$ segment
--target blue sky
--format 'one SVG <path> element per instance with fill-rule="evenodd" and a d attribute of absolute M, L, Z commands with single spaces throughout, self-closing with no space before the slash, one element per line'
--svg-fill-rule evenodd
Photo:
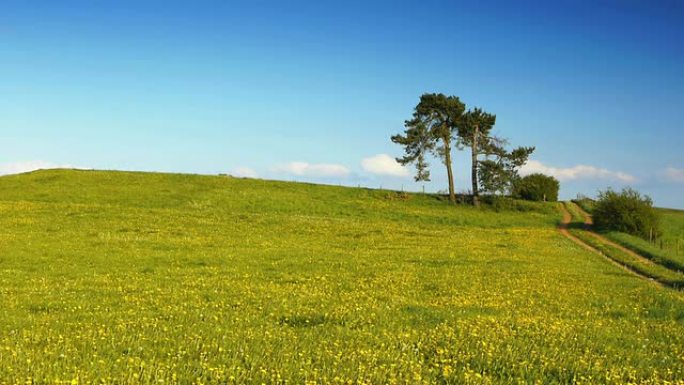
<path fill-rule="evenodd" d="M 0 174 L 61 165 L 89 168 L 239 174 L 266 178 L 419 190 L 423 185 L 412 182 L 410 172 L 389 161 L 402 151 L 388 139 L 400 131 L 422 92 L 438 92 L 457 95 L 469 106 L 479 106 L 497 115 L 497 133 L 517 145 L 537 146 L 527 170 L 551 173 L 562 179 L 562 198 L 574 197 L 579 192 L 592 196 L 599 189 L 630 185 L 652 196 L 657 205 L 684 208 L 684 22 L 684 5 L 675 1 L 468 2 L 440 1 L 391 2 L 143 1 L 3 1 L 0 11 Z M 469 184 L 469 161 L 464 151 L 455 156 L 457 190 L 466 190 Z M 442 165 L 434 159 L 430 192 L 447 188 Z"/>

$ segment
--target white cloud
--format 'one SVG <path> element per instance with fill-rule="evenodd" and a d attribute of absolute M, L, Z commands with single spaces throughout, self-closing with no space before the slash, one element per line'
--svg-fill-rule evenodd
<path fill-rule="evenodd" d="M 350 174 L 350 170 L 344 166 L 335 164 L 313 164 L 305 162 L 291 162 L 286 164 L 276 166 L 274 171 L 282 172 L 298 176 L 329 177 L 345 177 Z"/>
<path fill-rule="evenodd" d="M 381 175 L 386 175 L 400 177 L 406 177 L 410 175 L 409 169 L 401 165 L 392 157 L 386 154 L 379 154 L 364 159 L 361 161 L 361 165 L 364 171 L 374 174 Z"/>
<path fill-rule="evenodd" d="M 257 172 L 251 168 L 247 167 L 237 167 L 230 171 L 230 175 L 237 177 L 253 178 L 257 178 L 258 176 Z"/>
<path fill-rule="evenodd" d="M 58 164 L 41 160 L 32 160 L 30 161 L 22 161 L 0 164 L 0 175 L 16 174 L 28 172 L 43 169 L 68 168 L 74 168 L 73 166 L 64 164 Z"/>
<path fill-rule="evenodd" d="M 567 168 L 560 168 L 548 166 L 536 160 L 529 160 L 520 170 L 521 175 L 528 175 L 534 173 L 540 173 L 556 177 L 559 181 L 564 181 L 582 179 L 599 179 L 614 180 L 627 183 L 636 182 L 637 178 L 627 173 L 620 171 L 613 171 L 588 165 L 578 165 Z"/>
<path fill-rule="evenodd" d="M 684 183 L 684 169 L 677 168 L 673 167 L 667 167 L 664 173 L 665 176 L 669 181 L 679 183 Z"/>

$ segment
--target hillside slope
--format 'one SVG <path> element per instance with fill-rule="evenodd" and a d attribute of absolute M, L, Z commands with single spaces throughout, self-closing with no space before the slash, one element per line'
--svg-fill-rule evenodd
<path fill-rule="evenodd" d="M 555 228 L 560 216 L 554 204 L 537 205 L 533 212 L 503 212 L 451 206 L 431 196 L 414 195 L 407 199 L 386 191 L 219 177 L 166 174 L 54 170 L 0 178 L 0 383 L 68 381 L 118 383 L 276 383 L 280 382 L 357 383 L 613 383 L 659 383 L 684 379 L 684 295 L 633 277 L 562 237 Z"/>

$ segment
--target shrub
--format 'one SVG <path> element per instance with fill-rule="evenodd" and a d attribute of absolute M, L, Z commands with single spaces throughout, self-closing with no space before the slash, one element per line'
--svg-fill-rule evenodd
<path fill-rule="evenodd" d="M 538 203 L 522 201 L 508 197 L 493 195 L 485 195 L 481 197 L 482 203 L 496 212 L 507 211 L 529 212 L 540 211 L 543 207 Z"/>
<path fill-rule="evenodd" d="M 622 232 L 637 236 L 645 239 L 654 240 L 661 235 L 659 215 L 653 207 L 651 198 L 647 196 L 643 196 L 635 190 L 630 188 L 625 188 L 619 193 L 609 189 L 600 193 L 593 210 L 593 217 L 595 225 L 602 230 L 609 230 Z"/>
<path fill-rule="evenodd" d="M 538 173 L 535 173 L 519 179 L 514 183 L 513 190 L 513 196 L 522 199 L 536 201 L 557 201 L 560 184 L 558 180 L 553 177 Z"/>

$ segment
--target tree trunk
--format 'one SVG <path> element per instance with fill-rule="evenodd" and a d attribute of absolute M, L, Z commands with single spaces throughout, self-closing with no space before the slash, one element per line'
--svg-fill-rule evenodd
<path fill-rule="evenodd" d="M 450 202 L 455 203 L 456 201 L 452 168 L 451 157 L 451 152 L 450 145 L 449 141 L 445 139 L 445 145 L 444 143 L 445 153 L 445 162 L 447 169 L 449 189 L 449 198 Z"/>
<path fill-rule="evenodd" d="M 480 205 L 479 199 L 478 178 L 478 148 L 479 126 L 476 125 L 472 141 L 471 151 L 471 169 L 472 191 L 472 202 L 475 207 Z"/>

